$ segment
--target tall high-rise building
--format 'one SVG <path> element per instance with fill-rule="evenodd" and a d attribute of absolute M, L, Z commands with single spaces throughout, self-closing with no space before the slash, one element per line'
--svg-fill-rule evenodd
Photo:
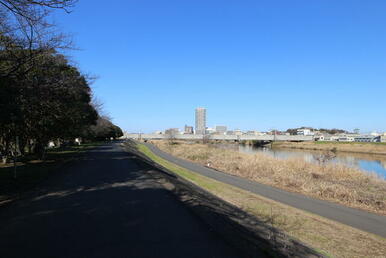
<path fill-rule="evenodd" d="M 198 107 L 200 108 L 196 108 L 195 113 L 195 134 L 199 134 L 201 135 L 205 134 L 206 126 L 206 109 L 204 108 Z"/>

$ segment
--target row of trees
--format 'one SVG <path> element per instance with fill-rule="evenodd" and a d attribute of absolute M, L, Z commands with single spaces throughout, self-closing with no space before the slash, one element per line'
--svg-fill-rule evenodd
<path fill-rule="evenodd" d="M 122 132 L 121 128 L 113 124 L 110 120 L 108 116 L 99 116 L 95 124 L 88 127 L 86 129 L 83 133 L 82 136 L 87 139 L 102 140 L 111 139 L 111 138 L 115 139 L 120 137 L 123 136 L 123 132 Z"/>
<path fill-rule="evenodd" d="M 302 129 L 310 129 L 312 131 L 318 131 L 322 133 L 333 134 L 343 133 L 347 133 L 347 131 L 346 130 L 333 128 L 334 129 L 328 129 L 322 128 L 318 129 L 310 127 L 301 127 L 297 128 L 293 128 L 287 129 L 286 133 L 287 132 L 291 134 L 291 135 L 295 135 L 297 134 L 297 130 Z"/>
<path fill-rule="evenodd" d="M 66 141 L 81 137 L 89 139 L 98 139 L 115 138 L 121 136 L 122 132 L 119 128 L 111 123 L 107 117 L 102 117 L 93 104 L 89 78 L 80 72 L 60 51 L 70 46 L 69 42 L 64 35 L 56 32 L 55 27 L 46 20 L 50 10 L 59 9 L 69 12 L 76 0 L 0 0 L 0 153 L 3 158 L 18 153 L 24 154 L 25 152 L 36 153 L 44 157 L 44 151 L 49 141 Z"/>

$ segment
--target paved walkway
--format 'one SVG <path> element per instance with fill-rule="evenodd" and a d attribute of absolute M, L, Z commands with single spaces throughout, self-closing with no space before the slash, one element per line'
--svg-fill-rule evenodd
<path fill-rule="evenodd" d="M 180 166 L 200 174 L 214 179 L 240 188 L 296 208 L 310 212 L 338 222 L 351 226 L 355 228 L 381 236 L 386 238 L 386 216 L 382 216 L 356 209 L 350 208 L 337 204 L 326 201 L 315 199 L 299 194 L 289 192 L 252 181 L 246 179 L 221 172 L 181 159 L 175 157 L 162 151 L 152 144 L 146 143 L 147 146 L 157 155 Z"/>
<path fill-rule="evenodd" d="M 141 161 L 122 151 L 117 144 L 102 146 L 91 152 L 82 160 L 59 172 L 41 187 L 38 193 L 0 209 L 0 257 L 166 257 L 240 257 L 239 253 L 213 232 L 155 180 Z"/>

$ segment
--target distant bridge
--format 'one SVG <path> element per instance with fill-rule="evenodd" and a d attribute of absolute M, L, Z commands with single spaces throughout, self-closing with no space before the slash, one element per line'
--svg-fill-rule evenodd
<path fill-rule="evenodd" d="M 217 134 L 209 135 L 183 134 L 179 134 L 172 136 L 165 134 L 152 134 L 130 133 L 126 133 L 123 137 L 128 139 L 143 140 L 153 140 L 172 139 L 170 138 L 181 140 L 201 140 L 205 139 L 210 140 L 215 140 L 238 141 L 245 141 L 249 140 L 269 142 L 276 141 L 314 141 L 314 136 L 292 135 L 215 135 Z"/>

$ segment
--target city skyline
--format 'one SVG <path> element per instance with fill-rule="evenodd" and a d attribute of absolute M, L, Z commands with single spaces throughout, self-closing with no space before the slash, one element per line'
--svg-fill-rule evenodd
<path fill-rule="evenodd" d="M 317 131 L 321 129 L 325 129 L 330 130 L 332 129 L 343 130 L 350 133 L 357 134 L 372 134 L 376 133 L 385 134 L 386 131 L 377 130 L 369 131 L 362 131 L 358 128 L 350 129 L 333 127 L 331 128 L 320 127 L 318 128 L 310 126 L 299 126 L 291 128 L 280 129 L 276 128 L 271 128 L 267 130 L 257 130 L 253 128 L 241 129 L 239 127 L 231 128 L 225 124 L 216 124 L 209 126 L 206 124 L 207 118 L 207 109 L 204 107 L 198 107 L 194 109 L 194 126 L 190 125 L 189 123 L 185 123 L 183 127 L 180 126 L 170 127 L 160 129 L 160 128 L 152 132 L 143 132 L 139 131 L 139 133 L 145 133 L 162 132 L 170 130 L 179 131 L 182 133 L 195 134 L 207 134 L 207 131 L 220 132 L 225 133 L 231 131 L 235 131 L 246 132 L 250 131 L 261 132 L 273 132 L 271 131 L 285 132 L 292 129 L 302 129 L 300 128 L 311 129 Z"/>
<path fill-rule="evenodd" d="M 74 42 L 82 51 L 68 51 L 79 63 L 80 69 L 98 77 L 93 86 L 95 95 L 105 103 L 105 108 L 117 124 L 127 131 L 154 131 L 161 128 L 180 127 L 186 123 L 194 126 L 193 109 L 198 106 L 206 106 L 211 113 L 207 125 L 226 124 L 230 128 L 265 130 L 272 128 L 280 130 L 301 126 L 353 129 L 359 128 L 363 131 L 386 131 L 385 107 L 386 83 L 386 36 L 386 1 L 373 1 L 365 5 L 359 1 L 311 1 L 301 0 L 296 2 L 280 1 L 246 1 L 240 4 L 215 1 L 173 2 L 140 2 L 111 0 L 108 5 L 95 4 L 89 0 L 79 1 L 76 10 L 69 15 L 55 13 L 53 17 L 64 30 L 74 33 Z M 121 37 L 112 47 L 111 42 L 118 33 Z M 106 14 L 106 19 L 99 19 Z"/>

